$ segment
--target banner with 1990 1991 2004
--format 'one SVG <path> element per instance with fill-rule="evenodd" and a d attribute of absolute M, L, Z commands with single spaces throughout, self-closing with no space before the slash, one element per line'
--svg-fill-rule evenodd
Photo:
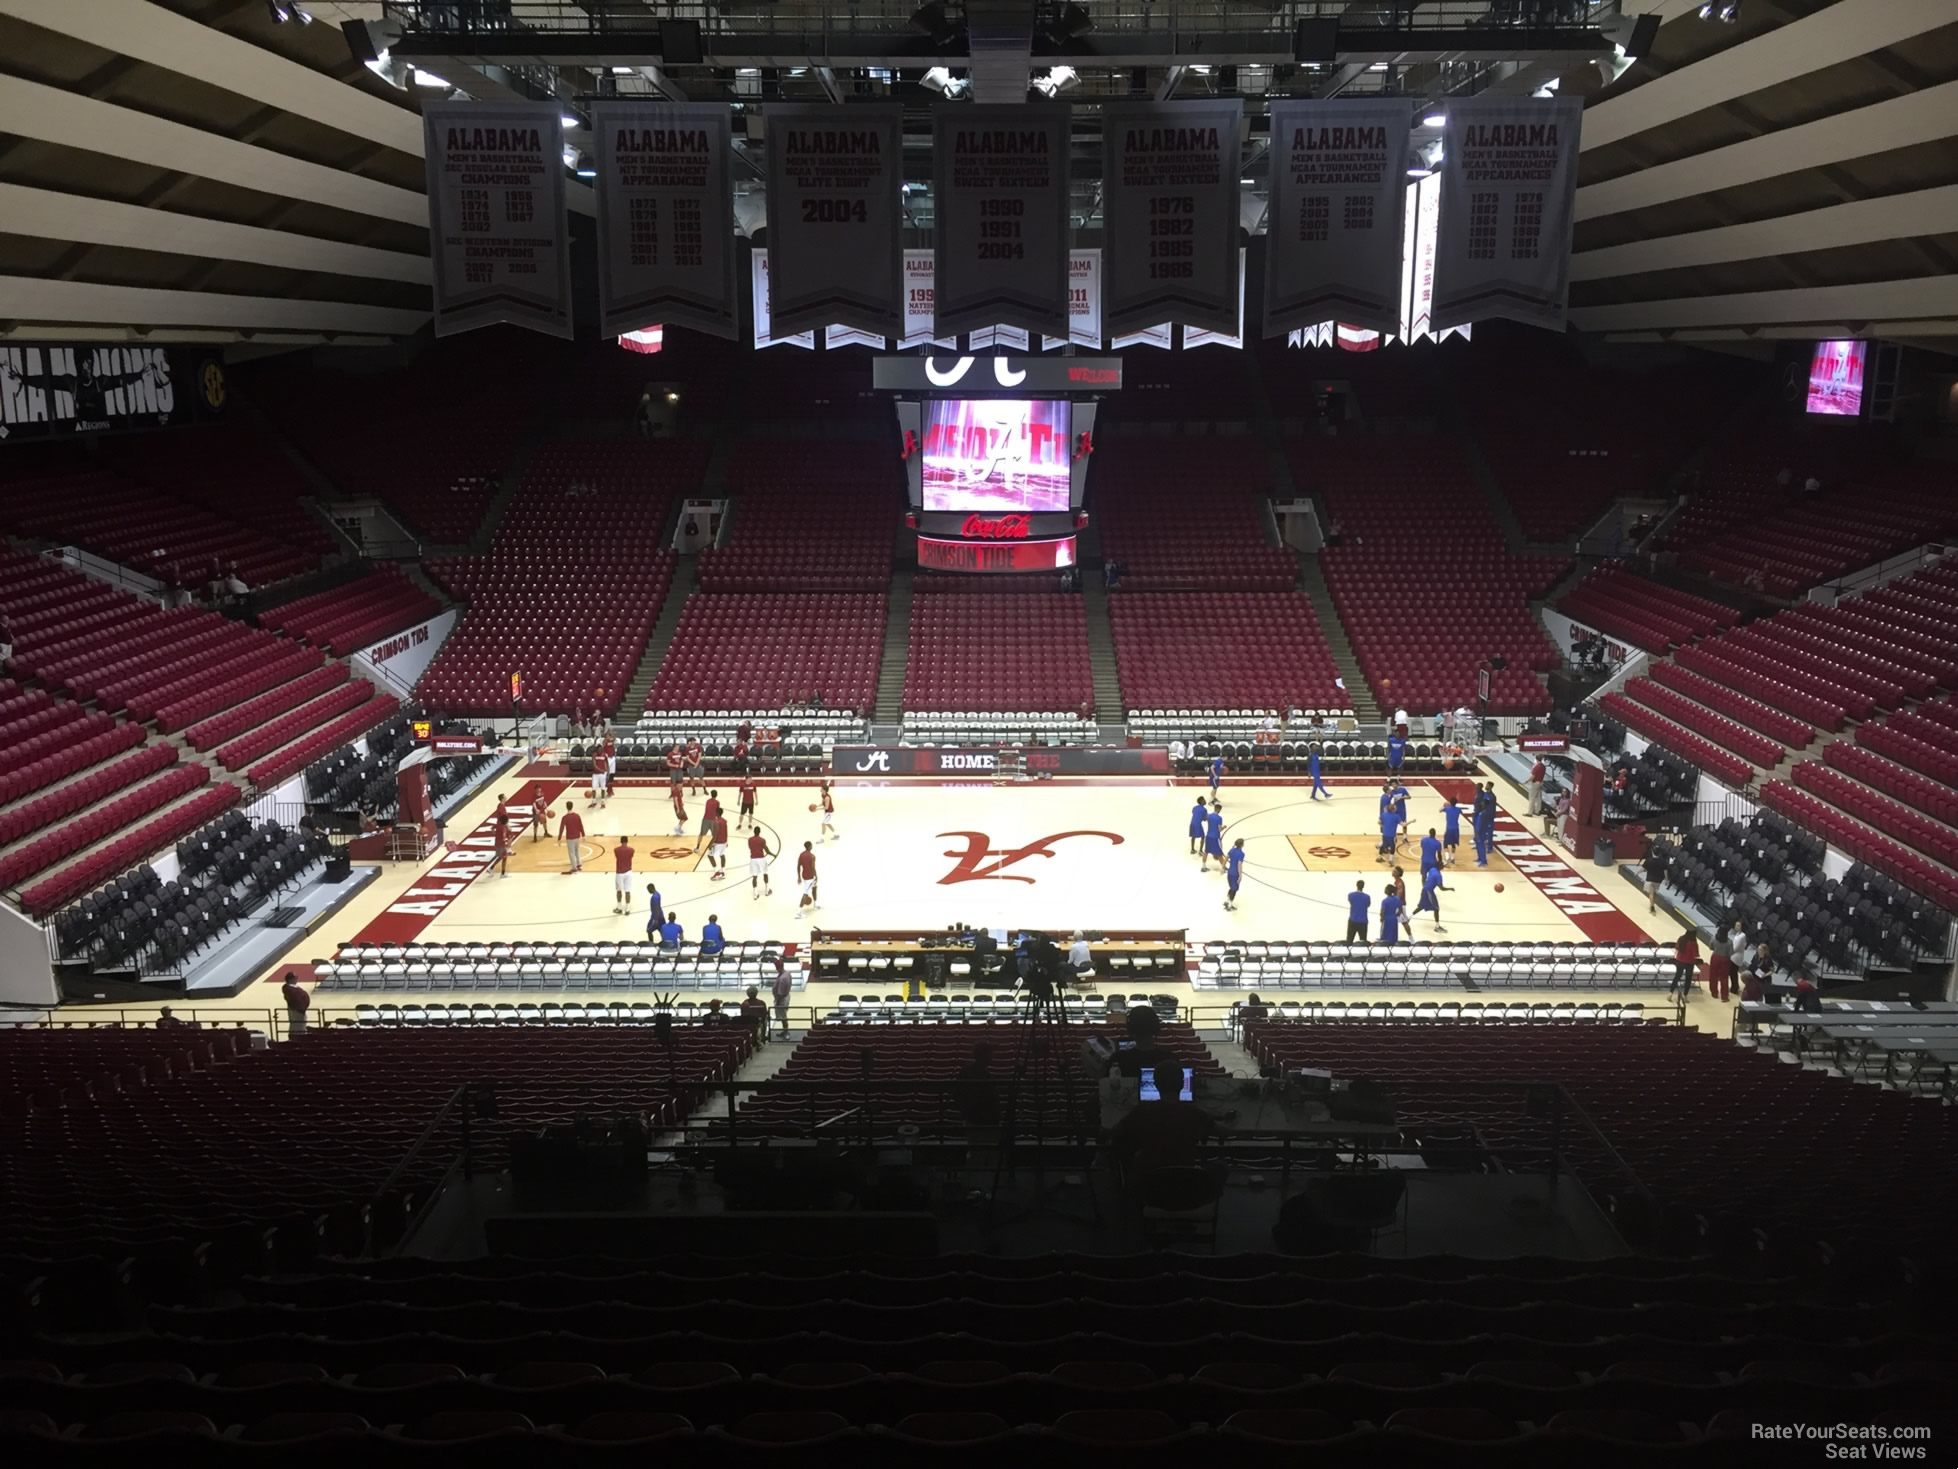
<path fill-rule="evenodd" d="M 1004 326 L 1065 337 L 1069 331 L 1068 263 L 1071 109 L 1061 104 L 982 105 L 942 105 L 934 115 L 934 201 L 936 225 L 935 331 L 940 336 Z"/>
<path fill-rule="evenodd" d="M 777 338 L 834 324 L 894 339 L 903 333 L 903 299 L 901 265 L 902 110 L 899 106 L 878 103 L 840 108 L 827 105 L 778 104 L 766 107 L 767 197 L 773 328 Z"/>
<path fill-rule="evenodd" d="M 574 335 L 559 107 L 554 103 L 484 103 L 462 101 L 424 103 L 426 181 L 429 200 L 435 334 L 442 336 L 507 322 L 567 339 Z"/>
<path fill-rule="evenodd" d="M 1230 334 L 1238 328 L 1239 148 L 1244 121 L 1241 98 L 1179 102 L 1111 102 L 1103 105 L 1103 180 L 1104 194 L 1103 309 L 1106 332 L 1116 338 L 1169 322 Z"/>

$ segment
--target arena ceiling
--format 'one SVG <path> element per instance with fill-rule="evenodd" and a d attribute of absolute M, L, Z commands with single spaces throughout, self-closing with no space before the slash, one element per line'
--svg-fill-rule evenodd
<path fill-rule="evenodd" d="M 0 0 L 0 337 L 298 342 L 388 339 L 422 329 L 430 306 L 419 109 L 424 97 L 556 96 L 571 114 L 601 94 L 725 100 L 751 114 L 765 100 L 898 97 L 914 112 L 914 224 L 931 224 L 927 113 L 947 96 L 1016 99 L 1050 87 L 1078 107 L 1077 222 L 1099 226 L 1094 104 L 1107 96 L 1243 93 L 1254 121 L 1244 154 L 1245 225 L 1259 227 L 1264 192 L 1263 102 L 1268 95 L 1397 92 L 1431 103 L 1472 91 L 1532 92 L 1547 85 L 1587 98 L 1570 299 L 1575 327 L 1615 338 L 1722 342 L 1842 334 L 1886 336 L 1948 347 L 1958 339 L 1958 0 L 1739 0 L 1733 20 L 1700 17 L 1701 0 L 1100 0 L 727 0 L 408 0 Z M 1299 62 L 1293 28 L 1305 17 L 1338 22 L 1332 59 Z M 700 60 L 668 58 L 674 19 L 699 23 Z M 1627 55 L 1636 16 L 1650 12 L 1662 22 L 1644 55 Z M 348 22 L 381 53 L 364 66 L 342 26 Z M 572 207 L 590 213 L 590 187 L 571 179 Z M 744 146 L 758 178 L 761 145 L 757 123 Z M 761 211 L 751 197 L 737 215 L 752 229 Z M 1508 23 L 1543 5 L 1535 27 Z"/>

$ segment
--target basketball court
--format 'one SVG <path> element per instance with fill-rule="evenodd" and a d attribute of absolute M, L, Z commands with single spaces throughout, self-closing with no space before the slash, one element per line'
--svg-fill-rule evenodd
<path fill-rule="evenodd" d="M 1204 873 L 1186 837 L 1190 807 L 1208 786 L 1122 779 L 1014 784 L 837 783 L 836 838 L 823 843 L 814 785 L 763 785 L 756 810 L 771 851 L 768 890 L 750 886 L 744 832 L 731 829 L 726 877 L 717 880 L 696 834 L 702 798 L 688 796 L 689 831 L 678 837 L 665 781 L 624 782 L 603 809 L 590 806 L 587 787 L 546 764 L 496 783 L 448 821 L 446 850 L 418 866 L 384 866 L 380 879 L 316 929 L 290 958 L 260 977 L 273 984 L 292 962 L 330 958 L 341 943 L 592 941 L 643 939 L 650 882 L 692 938 L 713 914 L 731 940 L 807 941 L 811 928 L 928 931 L 954 924 L 1050 930 L 1185 928 L 1193 948 L 1213 939 L 1338 939 L 1344 937 L 1348 893 L 1360 879 L 1377 898 L 1390 874 L 1377 855 L 1378 783 L 1365 777 L 1332 784 L 1332 799 L 1311 800 L 1309 785 L 1273 780 L 1227 781 L 1222 790 L 1226 846 L 1242 837 L 1248 857 L 1236 910 L 1224 911 L 1224 881 L 1214 860 Z M 1466 833 L 1442 897 L 1446 940 L 1600 942 L 1675 938 L 1677 930 L 1614 871 L 1580 863 L 1543 835 L 1517 795 L 1500 784 L 1495 855 L 1479 869 Z M 569 873 L 564 842 L 519 831 L 505 878 L 490 870 L 496 796 L 525 812 L 538 788 L 551 798 L 555 823 L 569 794 L 585 822 L 581 872 Z M 1419 890 L 1418 837 L 1441 829 L 1444 797 L 1469 801 L 1468 780 L 1410 778 L 1410 854 L 1399 855 L 1412 893 Z M 793 860 L 805 840 L 817 844 L 819 913 L 799 910 Z M 614 913 L 614 846 L 623 834 L 635 849 L 632 913 Z M 230 1003 L 264 1009 L 266 989 L 255 983 Z M 1727 1009 L 1701 997 L 1706 1024 L 1725 1023 Z M 797 1000 L 821 1007 L 832 997 L 820 984 Z M 1437 937 L 1420 914 L 1413 937 Z M 1221 1005 L 1225 998 L 1205 991 L 1194 1002 Z M 349 1000 L 321 996 L 328 1012 Z"/>

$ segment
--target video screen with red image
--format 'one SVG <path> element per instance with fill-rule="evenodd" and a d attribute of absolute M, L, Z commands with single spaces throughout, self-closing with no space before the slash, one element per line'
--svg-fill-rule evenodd
<path fill-rule="evenodd" d="M 1814 349 L 1809 370 L 1806 410 L 1810 415 L 1857 416 L 1861 412 L 1866 342 L 1858 340 L 1819 341 Z"/>
<path fill-rule="evenodd" d="M 1070 498 L 1069 405 L 1062 400 L 936 399 L 928 401 L 923 448 L 923 508 L 927 511 L 1010 511 L 1030 514 L 1068 511 Z"/>

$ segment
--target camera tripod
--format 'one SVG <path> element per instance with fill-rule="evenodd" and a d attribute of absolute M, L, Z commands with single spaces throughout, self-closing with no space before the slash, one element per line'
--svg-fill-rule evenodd
<path fill-rule="evenodd" d="M 1090 1109 L 1098 1101 L 1093 1087 L 1075 1075 L 1068 1018 L 1061 992 L 1065 980 L 1048 973 L 1037 972 L 1028 978 L 1018 1030 L 1018 1043 L 1001 1118 L 999 1143 L 988 1204 L 988 1223 L 996 1223 L 1001 1183 L 1016 1172 L 1016 1152 L 1021 1143 L 1022 1103 L 1031 1087 L 1035 1099 L 1031 1119 L 1031 1142 L 1036 1189 L 1044 1195 L 1046 1187 L 1048 1143 L 1063 1142 L 1079 1153 L 1087 1151 L 1094 1143 L 1090 1129 L 1098 1125 L 1098 1119 L 1083 1126 L 1082 1092 Z M 1062 1132 L 1050 1138 L 1046 1101 L 1058 1090 L 1063 1110 Z M 1090 1182 L 1088 1195 L 1096 1223 L 1101 1223 L 1100 1205 Z"/>

